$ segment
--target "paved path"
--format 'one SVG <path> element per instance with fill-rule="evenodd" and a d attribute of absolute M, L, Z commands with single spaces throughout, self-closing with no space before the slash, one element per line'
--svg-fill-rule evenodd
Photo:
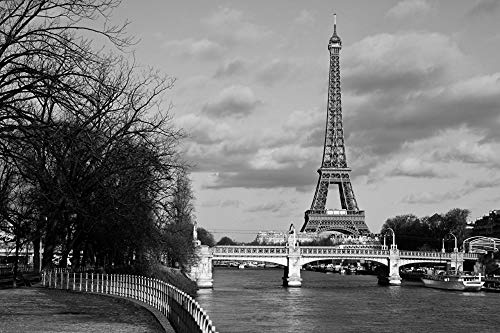
<path fill-rule="evenodd" d="M 153 314 L 136 303 L 117 298 L 92 294 L 74 293 L 57 290 L 49 290 L 38 288 L 19 288 L 17 289 L 0 289 L 0 332 L 101 332 L 165 332 Z"/>

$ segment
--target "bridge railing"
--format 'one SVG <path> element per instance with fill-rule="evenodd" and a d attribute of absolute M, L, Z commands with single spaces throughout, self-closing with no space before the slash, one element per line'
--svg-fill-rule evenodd
<path fill-rule="evenodd" d="M 266 255 L 271 256 L 285 256 L 288 252 L 286 246 L 215 246 L 212 250 L 214 255 L 231 254 L 251 255 L 266 256 Z"/>
<path fill-rule="evenodd" d="M 42 272 L 42 283 L 44 287 L 71 291 L 113 295 L 138 300 L 155 308 L 165 316 L 177 332 L 189 332 L 216 333 L 215 327 L 204 310 L 191 296 L 166 282 L 156 279 L 133 275 L 88 273 L 76 273 L 61 269 Z"/>
<path fill-rule="evenodd" d="M 389 250 L 373 249 L 351 248 L 322 247 L 313 246 L 315 247 L 300 247 L 301 254 L 306 256 L 311 255 L 357 255 L 378 256 L 389 256 Z"/>
<path fill-rule="evenodd" d="M 424 257 L 425 258 L 451 258 L 451 253 L 447 252 L 448 253 L 444 253 L 435 251 L 400 251 L 400 256 L 403 257 L 416 257 L 420 258 Z"/>

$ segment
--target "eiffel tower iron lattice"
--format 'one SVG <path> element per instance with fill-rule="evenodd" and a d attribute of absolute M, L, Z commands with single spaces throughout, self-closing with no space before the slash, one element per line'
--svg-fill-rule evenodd
<path fill-rule="evenodd" d="M 319 177 L 313 201 L 310 209 L 305 212 L 305 221 L 302 227 L 301 232 L 312 232 L 337 231 L 357 235 L 361 235 L 370 233 L 365 221 L 364 211 L 359 210 L 350 179 L 351 170 L 347 164 L 342 117 L 340 79 L 340 70 L 339 55 L 342 43 L 336 31 L 336 15 L 334 15 L 334 31 L 328 45 L 330 56 L 330 64 L 328 98 L 327 115 L 323 155 L 321 167 L 318 169 Z M 341 209 L 334 210 L 325 208 L 327 200 L 329 185 L 338 185 Z"/>

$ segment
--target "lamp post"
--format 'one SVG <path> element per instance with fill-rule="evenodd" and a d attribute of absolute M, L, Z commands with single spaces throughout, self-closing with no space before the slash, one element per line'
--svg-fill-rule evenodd
<path fill-rule="evenodd" d="M 381 236 L 383 236 L 383 243 L 382 250 L 387 250 L 386 240 L 386 236 L 385 233 Z"/>
<path fill-rule="evenodd" d="M 397 249 L 397 246 L 395 240 L 395 233 L 393 229 L 389 227 L 387 228 L 390 230 L 391 230 L 393 238 L 392 236 L 392 243 L 391 248 L 392 250 Z"/>
<path fill-rule="evenodd" d="M 453 233 L 449 232 L 449 234 L 451 234 L 454 238 L 454 250 L 452 251 L 457 252 L 458 252 L 457 242 L 457 238 Z"/>

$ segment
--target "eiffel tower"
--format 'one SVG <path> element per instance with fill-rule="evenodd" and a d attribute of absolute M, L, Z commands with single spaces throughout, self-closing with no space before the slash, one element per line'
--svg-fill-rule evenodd
<path fill-rule="evenodd" d="M 356 235 L 356 236 L 370 233 L 365 221 L 365 212 L 359 209 L 355 198 L 350 179 L 351 170 L 347 165 L 342 118 L 339 55 L 342 43 L 336 31 L 336 16 L 334 13 L 334 31 L 328 45 L 330 56 L 330 65 L 328 98 L 327 115 L 323 155 L 321 167 L 318 169 L 319 177 L 313 201 L 310 209 L 305 212 L 305 221 L 300 232 L 312 232 L 319 233 L 327 231 L 336 231 Z M 341 209 L 325 209 L 330 184 L 337 184 L 339 190 Z"/>

